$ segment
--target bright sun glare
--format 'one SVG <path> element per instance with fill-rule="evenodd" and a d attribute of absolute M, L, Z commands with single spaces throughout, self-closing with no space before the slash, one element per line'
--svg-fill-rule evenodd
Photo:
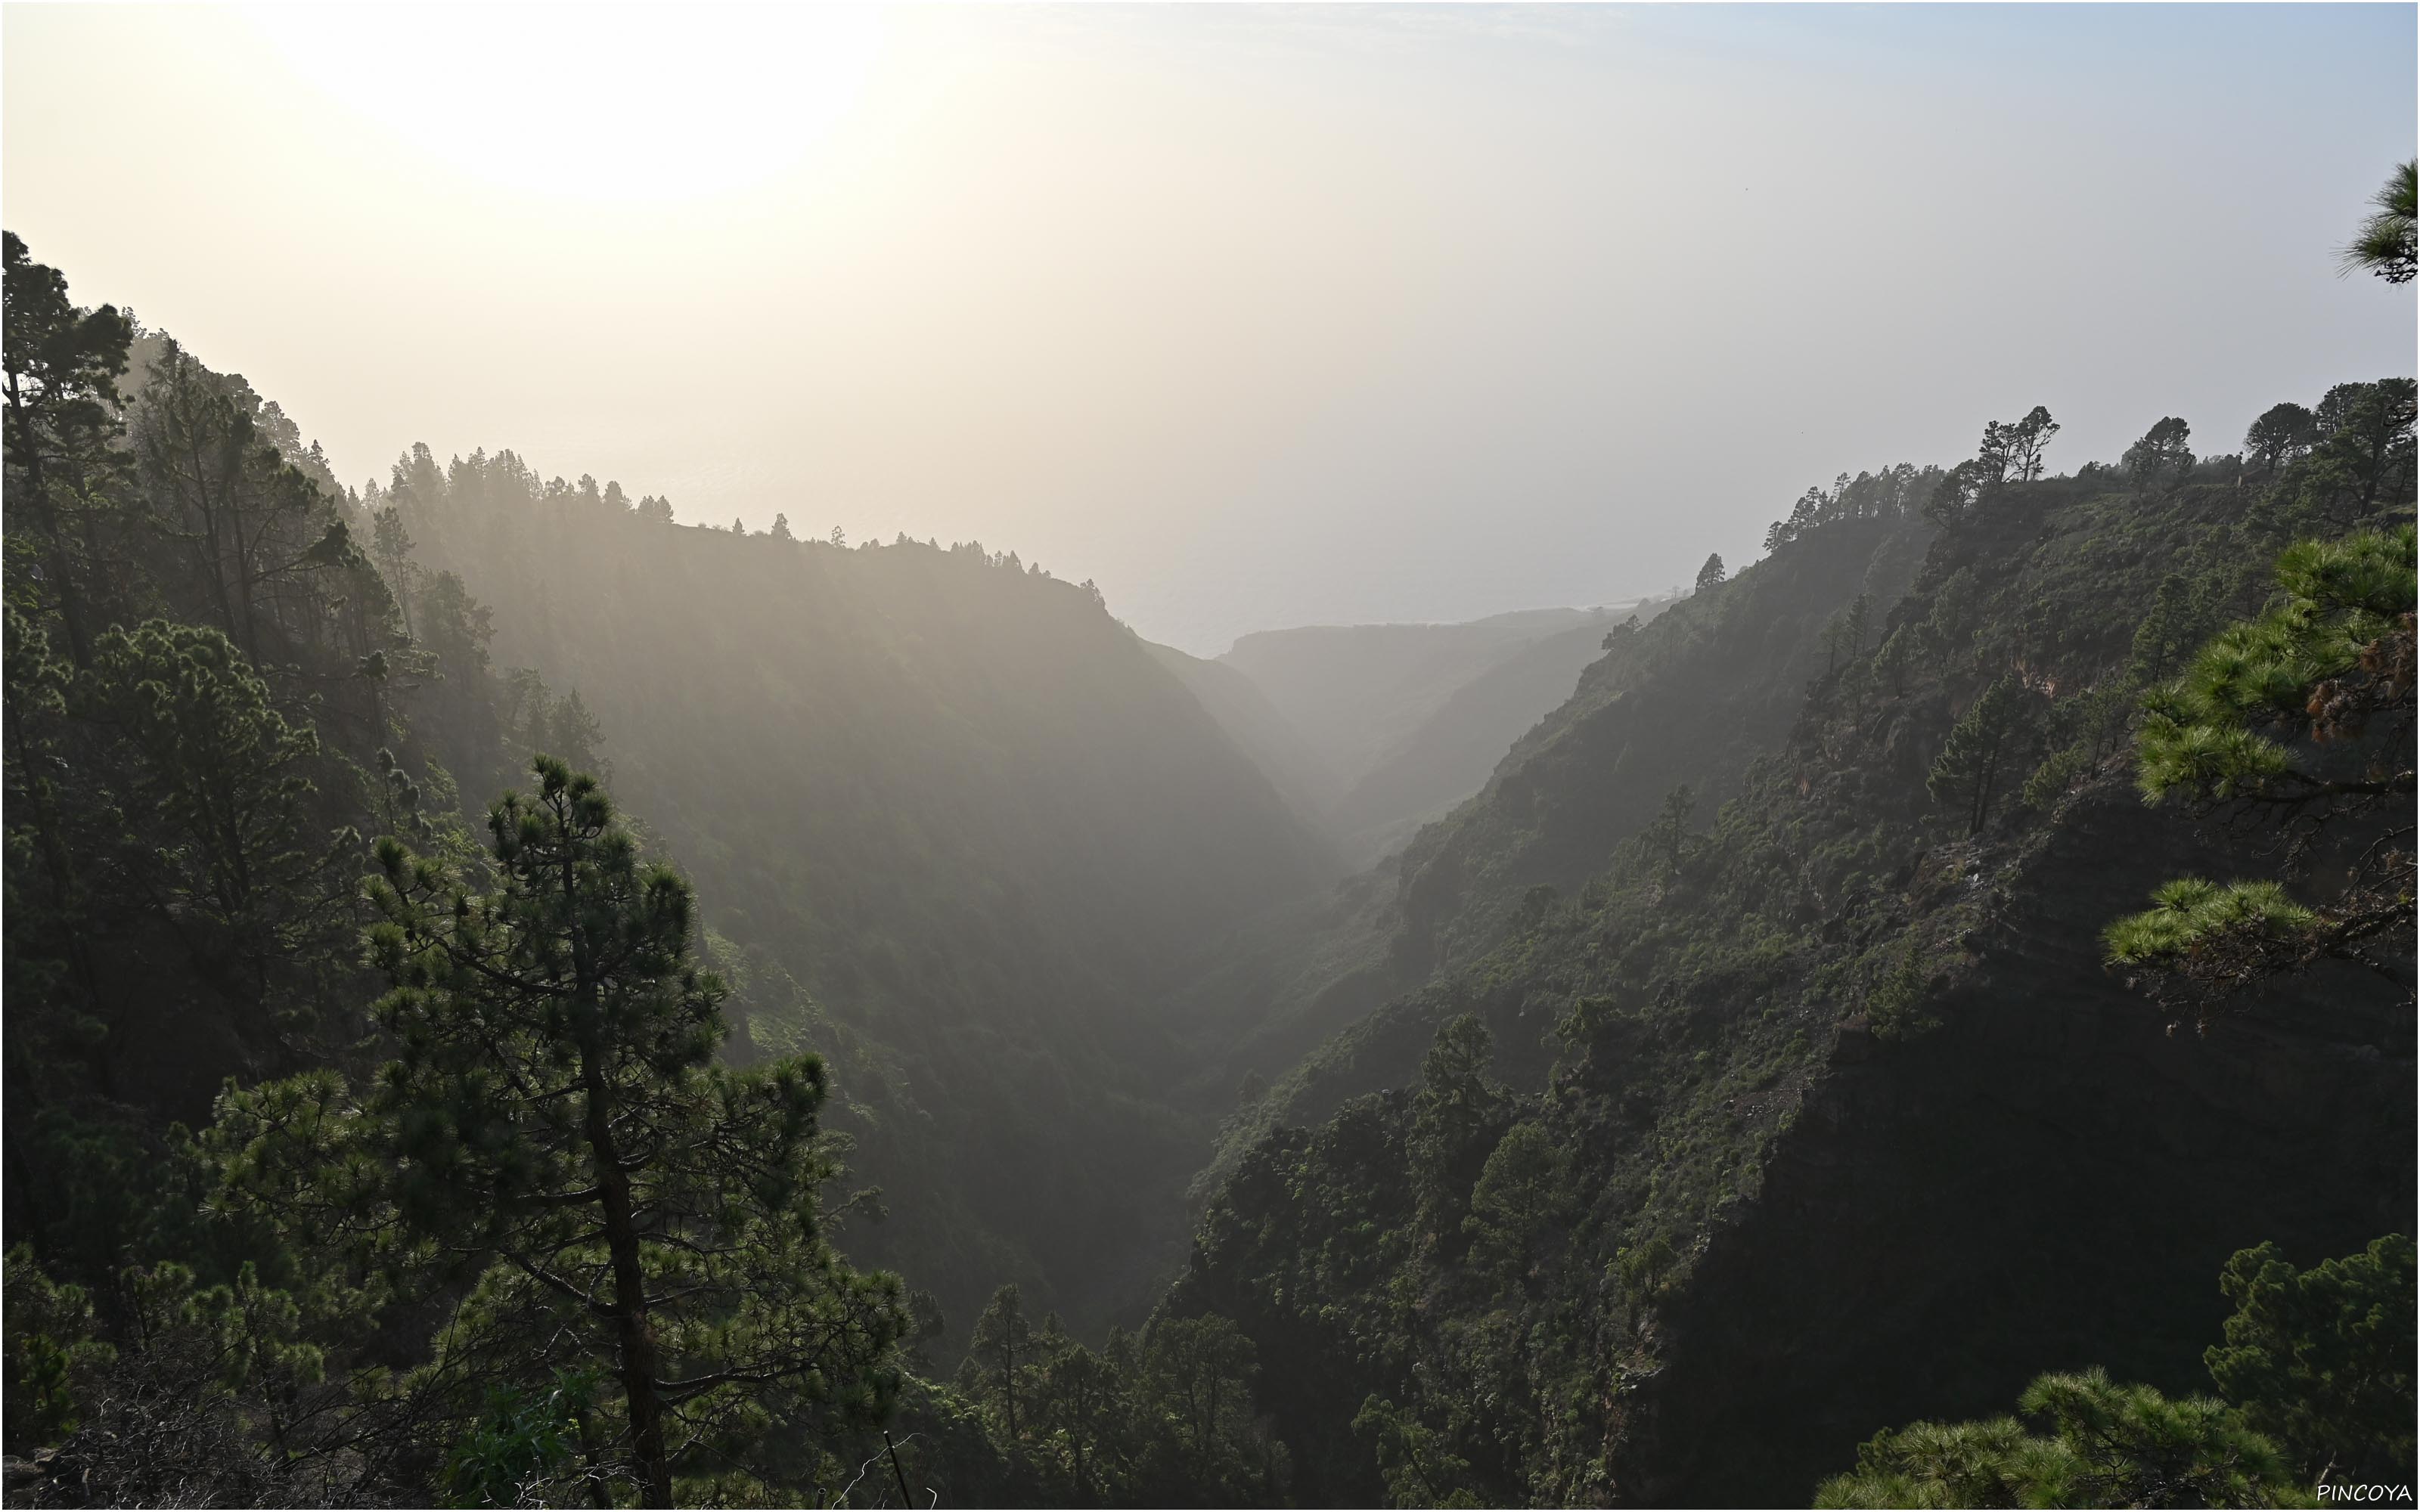
<path fill-rule="evenodd" d="M 587 200 L 660 202 L 721 193 L 765 180 L 798 162 L 849 108 L 871 72 L 880 47 L 879 15 L 870 8 L 465 6 L 461 7 L 326 6 L 247 7 L 246 17 L 300 76 L 452 168 L 516 190 Z"/>

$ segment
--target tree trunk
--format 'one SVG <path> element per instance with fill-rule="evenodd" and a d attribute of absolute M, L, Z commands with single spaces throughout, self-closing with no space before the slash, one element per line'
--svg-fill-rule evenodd
<path fill-rule="evenodd" d="M 601 1188 L 605 1234 L 615 1287 L 614 1314 L 618 1336 L 620 1375 L 628 1409 L 640 1482 L 641 1506 L 669 1509 L 673 1502 L 660 1402 L 657 1393 L 655 1346 L 646 1308 L 644 1280 L 628 1180 L 611 1136 L 610 1098 L 593 1045 L 582 1044 L 582 1072 L 586 1103 L 584 1127 Z"/>

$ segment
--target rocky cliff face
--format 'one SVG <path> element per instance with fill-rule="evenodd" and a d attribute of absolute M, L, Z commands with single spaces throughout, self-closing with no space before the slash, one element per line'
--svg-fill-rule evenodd
<path fill-rule="evenodd" d="M 1765 1164 L 1761 1194 L 1712 1235 L 1684 1296 L 1667 1307 L 1653 1350 L 1666 1364 L 1625 1405 L 1629 1442 L 1616 1458 L 1621 1500 L 1652 1504 L 1797 1504 L 1876 1430 L 1920 1417 L 1953 1419 L 2002 1412 L 2035 1373 L 2096 1365 L 2176 1393 L 2210 1391 L 2200 1359 L 2226 1312 L 2215 1276 L 2234 1250 L 2275 1239 L 2304 1266 L 2413 1225 L 2413 1025 L 2389 988 L 2353 974 L 2312 974 L 2265 993 L 2257 1017 L 2177 1026 L 2099 961 L 2098 930 L 2180 870 L 2226 874 L 2257 860 L 2249 837 L 2197 833 L 2107 780 L 2076 795 L 1988 906 L 1966 962 L 1930 995 L 1934 1031 L 1890 1044 L 1852 1020 Z"/>

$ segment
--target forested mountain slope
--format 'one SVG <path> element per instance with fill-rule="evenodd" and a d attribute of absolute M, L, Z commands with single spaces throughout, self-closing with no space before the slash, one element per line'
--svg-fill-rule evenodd
<path fill-rule="evenodd" d="M 492 617 L 491 658 L 577 688 L 602 727 L 616 792 L 702 889 L 709 926 L 743 949 L 761 983 L 793 982 L 862 1044 L 882 1081 L 845 1075 L 842 1093 L 861 1103 L 859 1173 L 882 1184 L 892 1217 L 851 1237 L 866 1257 L 904 1266 L 959 1319 L 1006 1278 L 1084 1321 L 1138 1283 L 1136 1244 L 1174 1232 L 1171 1196 L 1200 1138 L 1165 1107 L 1165 1087 L 1186 1068 L 1171 1029 L 1144 1009 L 1200 946 L 1244 915 L 1326 881 L 1326 853 L 1177 678 L 1091 592 L 974 546 L 835 545 L 675 526 L 593 484 L 546 486 L 506 452 L 439 464 L 421 449 L 364 506 L 393 509 L 415 544 L 407 573 L 455 572 Z M 760 1042 L 800 1038 L 800 1011 L 756 993 Z"/>
<path fill-rule="evenodd" d="M 401 825 L 469 826 L 541 749 L 604 775 L 651 845 L 689 873 L 746 1028 L 733 1054 L 822 1049 L 838 1068 L 836 1126 L 857 1136 L 856 1179 L 883 1187 L 887 1220 L 852 1219 L 851 1252 L 906 1269 L 960 1328 L 1005 1279 L 1084 1323 L 1148 1293 L 1144 1271 L 1184 1230 L 1177 1195 L 1206 1149 L 1209 1124 L 1170 1103 L 1195 1060 L 1152 1007 L 1228 928 L 1330 878 L 1327 852 L 1187 688 L 1090 591 L 976 546 L 834 545 L 674 525 L 669 505 L 592 482 L 540 481 L 508 453 L 441 463 L 422 447 L 361 496 L 345 492 L 276 405 L 112 312 L 77 312 L 25 261 L 9 297 L 88 348 L 89 373 L 51 374 L 26 341 L 11 523 L 24 633 L 10 632 L 21 800 L 12 968 L 24 974 L 10 1159 L 50 1170 L 11 1189 L 12 1232 L 34 1232 L 80 1203 L 73 1161 L 205 1120 L 219 1086 L 315 1063 L 355 1039 L 377 987 L 358 964 L 360 843 Z M 178 785 L 224 776 L 139 699 L 165 669 L 201 656 L 240 689 L 246 722 L 212 736 L 242 743 L 249 786 L 224 793 Z M 234 855 L 165 838 L 231 804 L 255 827 Z M 150 617 L 226 638 L 107 640 Z"/>
<path fill-rule="evenodd" d="M 1404 856 L 1409 949 L 1424 962 L 1446 961 L 1482 944 L 1534 886 L 1571 889 L 1601 868 L 1615 844 L 1644 828 L 1669 795 L 1683 785 L 1709 813 L 1730 796 L 1748 764 L 1788 734 L 1800 688 L 1875 640 L 1881 605 L 1894 602 L 1914 572 L 1931 530 L 1913 506 L 1933 481 L 1930 473 L 1904 466 L 1862 477 L 1839 491 L 1833 518 L 1776 556 L 1616 640 L 1611 653 L 1586 669 L 1573 696 L 1512 747 L 1484 793 L 1417 839 Z"/>
<path fill-rule="evenodd" d="M 1829 506 L 1836 517 L 1784 552 L 1635 626 L 1617 626 L 1567 701 L 1514 743 L 1479 795 L 1420 831 L 1374 880 L 1378 897 L 1338 925 L 1295 934 L 1274 959 L 1303 961 L 1264 1015 L 1263 1038 L 1292 1023 L 1335 1038 L 1294 1068 L 1257 1064 L 1276 1087 L 1229 1132 L 1220 1160 L 1233 1158 L 1243 1136 L 1276 1120 L 1324 1117 L 1346 1097 L 1407 1081 L 1438 1024 L 1458 1010 L 1451 995 L 1419 989 L 1441 967 L 1466 963 L 1604 866 L 1621 844 L 1649 825 L 1677 788 L 1691 785 L 1695 825 L 1729 797 L 1750 763 L 1787 735 L 1803 685 L 1850 653 L 1852 622 L 1858 644 L 1869 644 L 1878 627 L 1877 598 L 1897 595 L 1913 573 L 1932 528 L 1905 505 L 1935 475 L 1906 467 L 1863 477 Z M 1512 1027 L 1528 1077 L 1542 1075 L 1548 1018 L 1530 1014 Z M 1346 953 L 1339 943 L 1376 930 L 1384 944 Z M 1282 1041 L 1299 1054 L 1317 1042 L 1299 1030 Z"/>
<path fill-rule="evenodd" d="M 1220 930 L 1321 880 L 1328 862 L 1262 776 L 1094 594 L 975 547 L 861 549 L 675 527 L 663 501 L 533 477 L 509 458 L 407 456 L 393 484 L 345 491 L 277 406 L 110 307 L 87 308 L 12 235 L 6 239 L 7 1447 L 11 1504 L 848 1503 L 890 1423 L 931 1499 L 1063 1501 L 1098 1484 L 1021 1446 L 1016 1379 L 1003 1401 L 954 1340 L 1026 1350 L 1016 1286 L 1082 1320 L 1140 1298 L 1184 1230 L 1176 1195 L 1210 1128 L 1169 1097 L 1193 1061 L 1150 1004 Z M 1283 1482 L 1283 1455 L 1256 1422 L 1233 1326 L 1175 1321 L 1111 1338 L 1095 1381 L 1112 1393 L 1123 1499 L 1261 1499 Z M 1053 1358 L 1076 1347 L 1049 1313 L 1029 1334 Z M 944 1305 L 863 1261 L 896 1257 Z M 641 796 L 635 823 L 584 769 Z"/>
<path fill-rule="evenodd" d="M 2171 876 L 2258 874 L 2277 862 L 2271 834 L 2142 809 L 2128 761 L 2135 703 L 2216 627 L 2260 606 L 2277 552 L 2293 539 L 2411 517 L 2411 382 L 2335 390 L 2330 428 L 2264 471 L 2227 457 L 2195 468 L 2176 422 L 2115 469 L 2027 482 L 1964 464 L 1949 473 L 1835 492 L 1776 529 L 1770 559 L 1675 609 L 1588 671 L 1574 700 L 1510 754 L 1486 791 L 1406 850 L 1388 1001 L 1313 1056 L 1232 1131 L 1187 1273 L 1166 1305 L 1234 1319 L 1256 1342 L 1304 1495 L 1324 1501 L 1796 1503 L 1873 1432 L 1915 1414 L 1997 1409 L 2035 1372 L 2097 1364 L 2172 1392 L 2205 1390 L 2197 1355 L 2226 1312 L 2213 1279 L 2233 1250 L 2278 1238 L 2303 1266 L 2411 1226 L 2413 1078 L 2408 948 L 2401 984 L 2327 965 L 2257 992 L 2247 1013 L 2197 1032 L 2102 966 L 2101 930 Z"/>
<path fill-rule="evenodd" d="M 1608 626 L 1626 622 L 1611 618 L 1543 636 L 1451 691 L 1435 712 L 1384 751 L 1326 814 L 1326 822 L 1350 857 L 1365 863 L 1399 849 L 1424 824 L 1442 815 L 1481 788 L 1515 740 L 1570 698 L 1581 671 L 1602 656 Z M 1652 600 L 1637 610 L 1642 621 L 1670 603 Z"/>

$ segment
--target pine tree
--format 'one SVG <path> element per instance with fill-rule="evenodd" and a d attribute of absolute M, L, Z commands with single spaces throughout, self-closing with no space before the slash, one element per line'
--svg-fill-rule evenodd
<path fill-rule="evenodd" d="M 1854 664 L 1862 654 L 1870 605 L 1867 595 L 1860 594 L 1851 603 L 1829 619 L 1820 636 L 1827 654 L 1825 676 L 1829 677 L 1843 663 Z"/>
<path fill-rule="evenodd" d="M 2346 820 L 2383 813 L 2389 820 L 2381 840 L 2363 849 L 2327 899 L 2310 906 L 2288 899 L 2276 878 L 2220 884 L 2193 876 L 2173 880 L 2154 893 L 2154 908 L 2114 923 L 2103 935 L 2113 961 L 2146 967 L 2211 999 L 2324 955 L 2353 962 L 2411 992 L 2413 883 L 2411 812 L 2413 792 L 2415 532 L 2410 524 L 2332 542 L 2304 541 L 2282 553 L 2276 574 L 2281 594 L 2259 617 L 2226 627 L 2197 653 L 2176 681 L 2147 697 L 2136 744 L 2138 780 L 2147 801 L 2180 800 L 2199 810 L 2227 805 L 2268 812 L 2288 833 L 2291 867 L 2321 832 Z"/>
<path fill-rule="evenodd" d="M 2416 388 L 2412 378 L 2388 378 L 2372 383 L 2339 385 L 2325 395 L 2315 419 L 2322 438 L 2308 461 L 2299 498 L 2305 508 L 2340 525 L 2356 523 L 2370 514 L 2381 498 L 2408 494 L 2412 462 Z"/>
<path fill-rule="evenodd" d="M 13 233 L 4 234 L 5 248 L 5 394 L 7 406 L 5 504 L 8 532 L 30 542 L 42 565 L 38 594 L 60 613 L 71 662 L 81 668 L 87 659 L 92 636 L 108 621 L 99 618 L 97 577 L 102 570 L 97 527 L 106 486 L 122 466 L 115 446 L 121 431 L 117 380 L 126 370 L 133 322 L 112 306 L 85 311 L 70 302 L 67 281 L 56 270 L 32 261 L 26 244 Z M 23 579 L 13 569 L 8 577 L 12 595 L 23 590 Z"/>
<path fill-rule="evenodd" d="M 1991 463 L 1977 458 L 1960 462 L 1938 479 L 1922 510 L 1924 517 L 1947 530 L 1966 518 L 1999 481 Z"/>
<path fill-rule="evenodd" d="M 2420 162 L 2409 162 L 2397 167 L 2372 199 L 2373 212 L 2366 218 L 2352 241 L 2342 250 L 2342 266 L 2346 271 L 2367 271 L 2390 284 L 2408 283 L 2420 271 L 2420 236 L 2414 233 L 2420 218 Z"/>
<path fill-rule="evenodd" d="M 1878 1435 L 1860 1447 L 1856 1471 L 1823 1483 L 1814 1500 L 1817 1507 L 2115 1506 L 2248 1506 L 2288 1504 L 2301 1489 L 2277 1446 L 2246 1426 L 2240 1412 L 2209 1397 L 2170 1398 L 2149 1386 L 2117 1383 L 2096 1367 L 2077 1374 L 2040 1376 L 2020 1398 L 2021 1412 L 2043 1423 L 2049 1431 L 2035 1436 L 2015 1417 L 1960 1424 L 1917 1423 Z"/>
<path fill-rule="evenodd" d="M 1472 1258 L 1481 1268 L 1515 1276 L 1527 1270 L 1531 1250 L 1561 1207 L 1567 1160 L 1544 1125 L 1533 1120 L 1515 1124 L 1493 1149 L 1473 1189 L 1470 1215 L 1464 1226 L 1473 1241 Z"/>
<path fill-rule="evenodd" d="M 2146 682 L 2163 682 L 2183 663 L 2205 634 L 2207 607 L 2195 585 L 2178 573 L 2164 576 L 2133 640 L 2133 675 Z"/>
<path fill-rule="evenodd" d="M 152 367 L 131 429 L 145 496 L 186 555 L 184 579 L 203 590 L 191 610 L 214 621 L 255 661 L 272 660 L 299 635 L 305 634 L 316 596 L 307 582 L 323 569 L 366 561 L 349 545 L 348 526 L 332 513 L 313 479 L 290 464 L 261 433 L 258 399 L 240 379 L 212 373 L 171 340 Z"/>
<path fill-rule="evenodd" d="M 1980 609 L 1981 593 L 1973 568 L 1962 565 L 1940 585 L 1933 594 L 1931 609 L 1918 629 L 1924 648 L 1947 670 L 1972 645 L 1976 622 Z"/>
<path fill-rule="evenodd" d="M 2236 1308 L 2224 1326 L 2225 1342 L 2204 1352 L 2211 1377 L 2226 1398 L 2241 1405 L 2250 1425 L 2299 1457 L 2307 1474 L 2347 1483 L 2387 1480 L 2409 1469 L 2413 1459 L 2415 1403 L 2412 1344 L 2414 1334 L 2414 1246 L 2410 1237 L 2397 1233 L 2374 1241 L 2362 1252 L 2298 1271 L 2273 1242 L 2236 1253 L 2221 1273 L 2221 1289 Z"/>
<path fill-rule="evenodd" d="M 1475 1015 L 1464 1013 L 1444 1024 L 1425 1057 L 1405 1151 L 1419 1210 L 1415 1227 L 1434 1242 L 1450 1234 L 1457 1239 L 1470 1193 L 1510 1106 L 1505 1090 L 1487 1073 L 1492 1053 L 1492 1037 Z"/>
<path fill-rule="evenodd" d="M 2028 735 L 2031 695 L 2013 674 L 2006 674 L 1992 684 L 1957 721 L 1929 775 L 1928 789 L 1937 803 L 1954 804 L 1963 817 L 1968 834 L 1978 833 L 1987 825 L 1994 802 L 2013 772 L 2021 771 Z"/>
<path fill-rule="evenodd" d="M 252 1039 L 266 1040 L 280 1013 L 303 1011 L 279 968 L 331 934 L 347 891 L 334 869 L 341 855 L 358 855 L 355 833 L 310 833 L 307 810 L 316 788 L 307 774 L 321 748 L 315 729 L 284 717 L 269 686 L 218 628 L 149 621 L 131 631 L 113 628 L 95 640 L 91 665 L 74 687 L 72 705 L 81 716 L 116 732 L 104 758 L 113 801 L 127 830 L 113 860 L 129 885 L 176 918 L 194 964 L 205 980 L 250 1011 L 236 1026 Z"/>
<path fill-rule="evenodd" d="M 2283 401 L 2265 411 L 2249 425 L 2244 440 L 2245 454 L 2258 460 L 2265 471 L 2272 471 L 2307 450 L 2317 438 L 2317 424 L 2311 410 L 2300 404 Z"/>
<path fill-rule="evenodd" d="M 1872 667 L 1873 679 L 1894 697 L 1906 692 L 1908 677 L 1917 659 L 1917 629 L 1913 626 L 1903 625 L 1887 635 L 1874 656 Z"/>
<path fill-rule="evenodd" d="M 1684 783 L 1672 790 L 1661 803 L 1657 814 L 1643 833 L 1651 852 L 1661 861 L 1666 875 L 1676 873 L 1679 870 L 1690 834 L 1690 826 L 1697 802 L 1692 787 Z"/>
<path fill-rule="evenodd" d="M 2120 462 L 2139 488 L 2164 487 L 2181 481 L 2196 460 L 2189 447 L 2190 426 L 2180 417 L 2164 417 L 2127 449 Z"/>
<path fill-rule="evenodd" d="M 1035 1427 L 1063 1450 L 1061 1470 L 1079 1504 L 1096 1504 L 1122 1476 L 1123 1466 L 1111 1463 L 1125 1433 L 1124 1390 L 1126 1385 L 1100 1356 L 1063 1336 L 1044 1353 L 1035 1382 Z"/>
<path fill-rule="evenodd" d="M 415 546 L 398 509 L 391 504 L 379 510 L 373 517 L 372 559 L 378 563 L 402 618 L 406 636 L 411 633 L 411 606 L 413 586 L 420 570 L 411 558 Z"/>
<path fill-rule="evenodd" d="M 1260 1441 L 1252 1423 L 1250 1382 L 1257 1369 L 1252 1343 L 1232 1321 L 1217 1315 L 1154 1318 L 1142 1337 L 1141 1387 L 1155 1418 L 1173 1431 L 1151 1502 L 1164 1505 L 1186 1488 L 1222 1504 L 1267 1504 L 1279 1488 L 1270 1484 L 1274 1445 Z"/>
<path fill-rule="evenodd" d="M 224 1099 L 220 1132 L 232 1203 L 272 1214 L 314 1208 L 320 1227 L 392 1232 L 397 1244 L 487 1267 L 441 1335 L 434 1379 L 542 1390 L 563 1371 L 594 1370 L 618 1387 L 586 1473 L 626 1484 L 643 1506 L 671 1505 L 675 1470 L 710 1448 L 719 1466 L 790 1412 L 864 1419 L 881 1411 L 898 1384 L 886 1354 L 906 1325 L 905 1296 L 894 1277 L 852 1272 L 822 1238 L 817 1188 L 831 1173 L 814 1145 L 826 1073 L 813 1056 L 736 1072 L 714 1063 L 724 1032 L 722 982 L 694 962 L 695 905 L 688 885 L 665 866 L 645 864 L 596 782 L 541 756 L 534 795 L 506 794 L 489 812 L 494 881 L 487 892 L 390 838 L 378 843 L 370 957 L 396 985 L 375 1010 L 396 1052 L 355 1106 L 325 1073 Z"/>
<path fill-rule="evenodd" d="M 978 1389 L 988 1395 L 995 1391 L 1009 1443 L 1014 1443 L 1018 1434 L 1017 1401 L 1022 1386 L 1022 1374 L 1031 1364 L 1032 1329 L 1023 1310 L 1019 1289 L 1014 1282 L 1000 1286 L 976 1321 L 971 1336 L 969 1365 L 979 1372 Z"/>
<path fill-rule="evenodd" d="M 1454 1452 L 1450 1435 L 1427 1427 L 1416 1410 L 1403 1408 L 1374 1393 L 1366 1397 L 1352 1423 L 1356 1434 L 1371 1440 L 1390 1503 L 1397 1506 L 1483 1505 L 1467 1489 L 1471 1466 L 1467 1458 Z"/>
<path fill-rule="evenodd" d="M 2004 429 L 2008 444 L 2010 481 L 2030 483 L 2041 477 L 2044 466 L 2043 455 L 2050 440 L 2061 427 L 2045 407 L 2037 405 L 2025 417 Z"/>

